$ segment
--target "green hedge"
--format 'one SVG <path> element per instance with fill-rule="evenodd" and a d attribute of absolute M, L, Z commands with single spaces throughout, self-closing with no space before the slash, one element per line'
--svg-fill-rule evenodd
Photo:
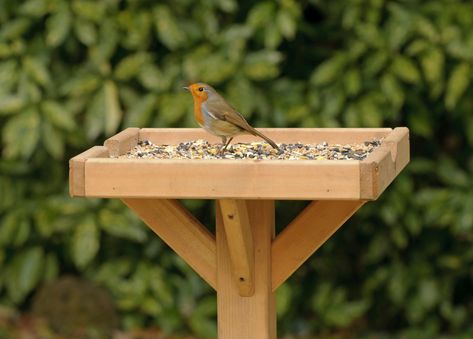
<path fill-rule="evenodd" d="M 0 304 L 26 310 L 38 285 L 64 274 L 77 274 L 107 287 L 116 301 L 123 327 L 157 326 L 169 332 L 194 333 L 204 338 L 215 334 L 215 294 L 118 201 L 68 198 L 68 159 L 128 126 L 167 127 L 194 127 L 191 97 L 180 89 L 187 81 L 203 80 L 214 85 L 256 126 L 295 127 L 385 127 L 407 126 L 411 129 L 412 162 L 376 203 L 369 203 L 278 291 L 279 332 L 301 335 L 368 335 L 392 334 L 415 338 L 432 338 L 442 334 L 465 338 L 473 334 L 473 211 L 473 85 L 473 4 L 468 1 L 309 0 L 251 1 L 217 0 L 198 1 L 184 0 L 168 1 L 0 0 Z M 212 206 L 206 201 L 184 201 L 187 206 L 205 223 L 212 225 Z M 283 225 L 301 207 L 301 203 L 279 203 L 278 218 Z"/>

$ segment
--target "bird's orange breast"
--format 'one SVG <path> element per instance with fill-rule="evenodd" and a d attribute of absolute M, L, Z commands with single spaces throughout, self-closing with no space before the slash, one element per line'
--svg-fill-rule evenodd
<path fill-rule="evenodd" d="M 208 98 L 206 93 L 199 92 L 197 93 L 194 91 L 192 91 L 193 98 L 194 102 L 194 116 L 199 125 L 204 125 L 204 118 L 202 110 L 202 105 L 207 99 Z"/>
<path fill-rule="evenodd" d="M 204 123 L 204 119 L 201 107 L 201 103 L 195 102 L 194 103 L 194 116 L 199 125 L 203 125 Z"/>

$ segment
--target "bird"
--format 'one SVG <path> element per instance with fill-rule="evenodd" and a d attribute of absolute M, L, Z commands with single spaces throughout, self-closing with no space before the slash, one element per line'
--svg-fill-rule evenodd
<path fill-rule="evenodd" d="M 194 105 L 194 117 L 199 125 L 208 132 L 221 138 L 223 146 L 219 152 L 223 154 L 232 140 L 236 135 L 249 134 L 262 138 L 280 153 L 280 149 L 275 142 L 251 126 L 242 115 L 234 108 L 211 86 L 205 83 L 199 82 L 183 87 L 192 94 Z"/>

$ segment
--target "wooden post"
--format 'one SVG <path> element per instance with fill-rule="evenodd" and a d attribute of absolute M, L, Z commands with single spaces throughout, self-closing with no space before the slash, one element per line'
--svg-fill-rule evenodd
<path fill-rule="evenodd" d="M 219 203 L 221 214 L 226 236 L 228 248 L 232 266 L 234 280 L 239 290 L 240 296 L 251 296 L 254 292 L 254 285 L 253 281 L 254 271 L 254 255 L 252 230 L 245 200 L 225 199 L 221 199 Z"/>
<path fill-rule="evenodd" d="M 274 220 L 274 201 L 266 200 L 247 200 L 246 204 L 253 237 L 254 259 L 254 293 L 250 296 L 241 296 L 238 287 L 233 278 L 232 262 L 229 250 L 221 210 L 217 205 L 216 212 L 217 280 L 218 332 L 218 339 L 248 339 L 252 338 L 265 339 L 276 339 L 276 319 L 275 296 L 271 289 L 271 243 L 274 236 L 275 227 Z"/>

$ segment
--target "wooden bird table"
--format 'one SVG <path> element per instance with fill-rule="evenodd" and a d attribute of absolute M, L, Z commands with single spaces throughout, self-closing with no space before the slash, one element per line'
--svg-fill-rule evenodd
<path fill-rule="evenodd" d="M 307 129 L 261 129 L 262 132 L 278 143 L 362 143 L 369 140 L 383 138 L 382 144 L 363 160 L 298 160 L 151 160 L 115 158 L 129 150 L 141 140 L 148 140 L 156 144 L 176 144 L 187 140 L 205 139 L 211 142 L 220 142 L 219 138 L 210 135 L 201 129 L 148 129 L 129 128 L 105 141 L 104 146 L 95 146 L 70 160 L 70 192 L 72 196 L 88 197 L 119 198 L 130 208 L 166 243 L 194 269 L 217 293 L 218 337 L 222 339 L 276 338 L 275 290 L 306 260 L 350 217 L 367 201 L 375 200 L 409 162 L 409 137 L 407 128 Z M 216 199 L 216 235 L 214 235 L 175 199 Z M 275 237 L 274 200 L 303 200 L 313 200 L 294 220 Z M 236 142 L 254 140 L 254 137 L 240 136 Z"/>

